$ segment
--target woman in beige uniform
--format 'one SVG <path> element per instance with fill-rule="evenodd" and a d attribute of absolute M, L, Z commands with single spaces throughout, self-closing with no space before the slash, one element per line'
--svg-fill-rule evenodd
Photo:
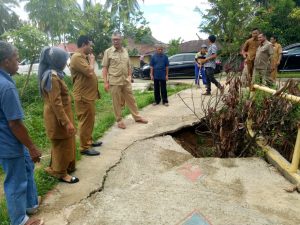
<path fill-rule="evenodd" d="M 51 150 L 51 159 L 49 167 L 45 168 L 46 172 L 53 176 L 58 178 L 62 181 L 68 183 L 76 183 L 80 180 L 76 177 L 69 175 L 69 173 L 75 171 L 75 130 L 72 110 L 71 105 L 71 99 L 69 95 L 67 87 L 63 79 L 65 75 L 63 71 L 67 63 L 68 53 L 61 49 L 56 47 L 46 47 L 41 52 L 39 69 L 38 74 L 40 92 L 44 101 L 44 121 L 47 135 L 51 142 L 52 147 Z"/>

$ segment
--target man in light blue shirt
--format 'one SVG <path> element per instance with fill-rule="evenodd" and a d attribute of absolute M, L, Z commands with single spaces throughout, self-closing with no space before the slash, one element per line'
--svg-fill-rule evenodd
<path fill-rule="evenodd" d="M 22 121 L 24 117 L 23 111 L 15 84 L 11 77 L 13 75 L 18 71 L 18 53 L 16 48 L 9 44 L 3 41 L 0 41 L 0 147 L 0 165 L 4 171 L 5 175 L 4 188 L 10 220 L 12 225 L 43 224 L 41 220 L 34 218 L 29 218 L 27 214 L 31 214 L 35 212 L 38 206 L 38 200 L 36 187 L 33 176 L 34 168 L 34 162 L 39 162 L 40 160 L 41 154 L 33 143 L 28 134 L 27 130 Z"/>
<path fill-rule="evenodd" d="M 211 83 L 214 83 L 220 90 L 222 95 L 224 91 L 224 87 L 215 79 L 214 75 L 216 66 L 216 62 L 215 60 L 217 56 L 217 47 L 215 43 L 216 39 L 216 36 L 214 35 L 210 35 L 208 38 L 209 47 L 208 50 L 206 57 L 206 59 L 204 59 L 204 63 L 206 78 L 207 78 L 206 93 L 202 94 L 205 95 L 211 95 Z"/>

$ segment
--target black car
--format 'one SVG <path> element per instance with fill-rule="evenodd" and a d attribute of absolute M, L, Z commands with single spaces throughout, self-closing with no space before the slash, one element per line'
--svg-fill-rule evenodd
<path fill-rule="evenodd" d="M 197 53 L 180 53 L 182 54 L 177 54 L 169 57 L 169 78 L 194 78 L 194 74 L 195 54 Z M 142 71 L 141 78 L 150 78 L 150 67 L 149 65 L 145 65 L 142 69 Z M 220 64 L 217 60 L 217 65 L 216 72 L 220 72 L 221 68 Z"/>
<path fill-rule="evenodd" d="M 300 71 L 300 43 L 296 43 L 285 47 L 283 48 L 282 57 L 278 70 L 283 72 L 294 71 Z"/>

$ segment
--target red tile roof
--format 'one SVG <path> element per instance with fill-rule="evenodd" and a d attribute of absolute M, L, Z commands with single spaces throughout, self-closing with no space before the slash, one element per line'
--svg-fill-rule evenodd
<path fill-rule="evenodd" d="M 57 47 L 61 48 L 70 53 L 74 53 L 77 49 L 77 45 L 73 43 L 62 43 L 56 46 Z"/>

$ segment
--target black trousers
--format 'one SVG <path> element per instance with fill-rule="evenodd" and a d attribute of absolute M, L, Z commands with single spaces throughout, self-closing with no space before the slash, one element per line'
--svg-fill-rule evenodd
<path fill-rule="evenodd" d="M 206 84 L 207 89 L 207 93 L 210 93 L 211 91 L 211 83 L 213 83 L 217 86 L 215 87 L 221 88 L 221 84 L 215 79 L 214 74 L 214 69 L 210 67 L 205 67 L 206 76 L 207 80 L 207 86 Z"/>
<path fill-rule="evenodd" d="M 163 103 L 168 103 L 167 94 L 166 84 L 166 80 L 162 80 L 154 79 L 154 95 L 155 101 L 158 105 L 159 104 L 161 100 L 161 98 Z"/>

